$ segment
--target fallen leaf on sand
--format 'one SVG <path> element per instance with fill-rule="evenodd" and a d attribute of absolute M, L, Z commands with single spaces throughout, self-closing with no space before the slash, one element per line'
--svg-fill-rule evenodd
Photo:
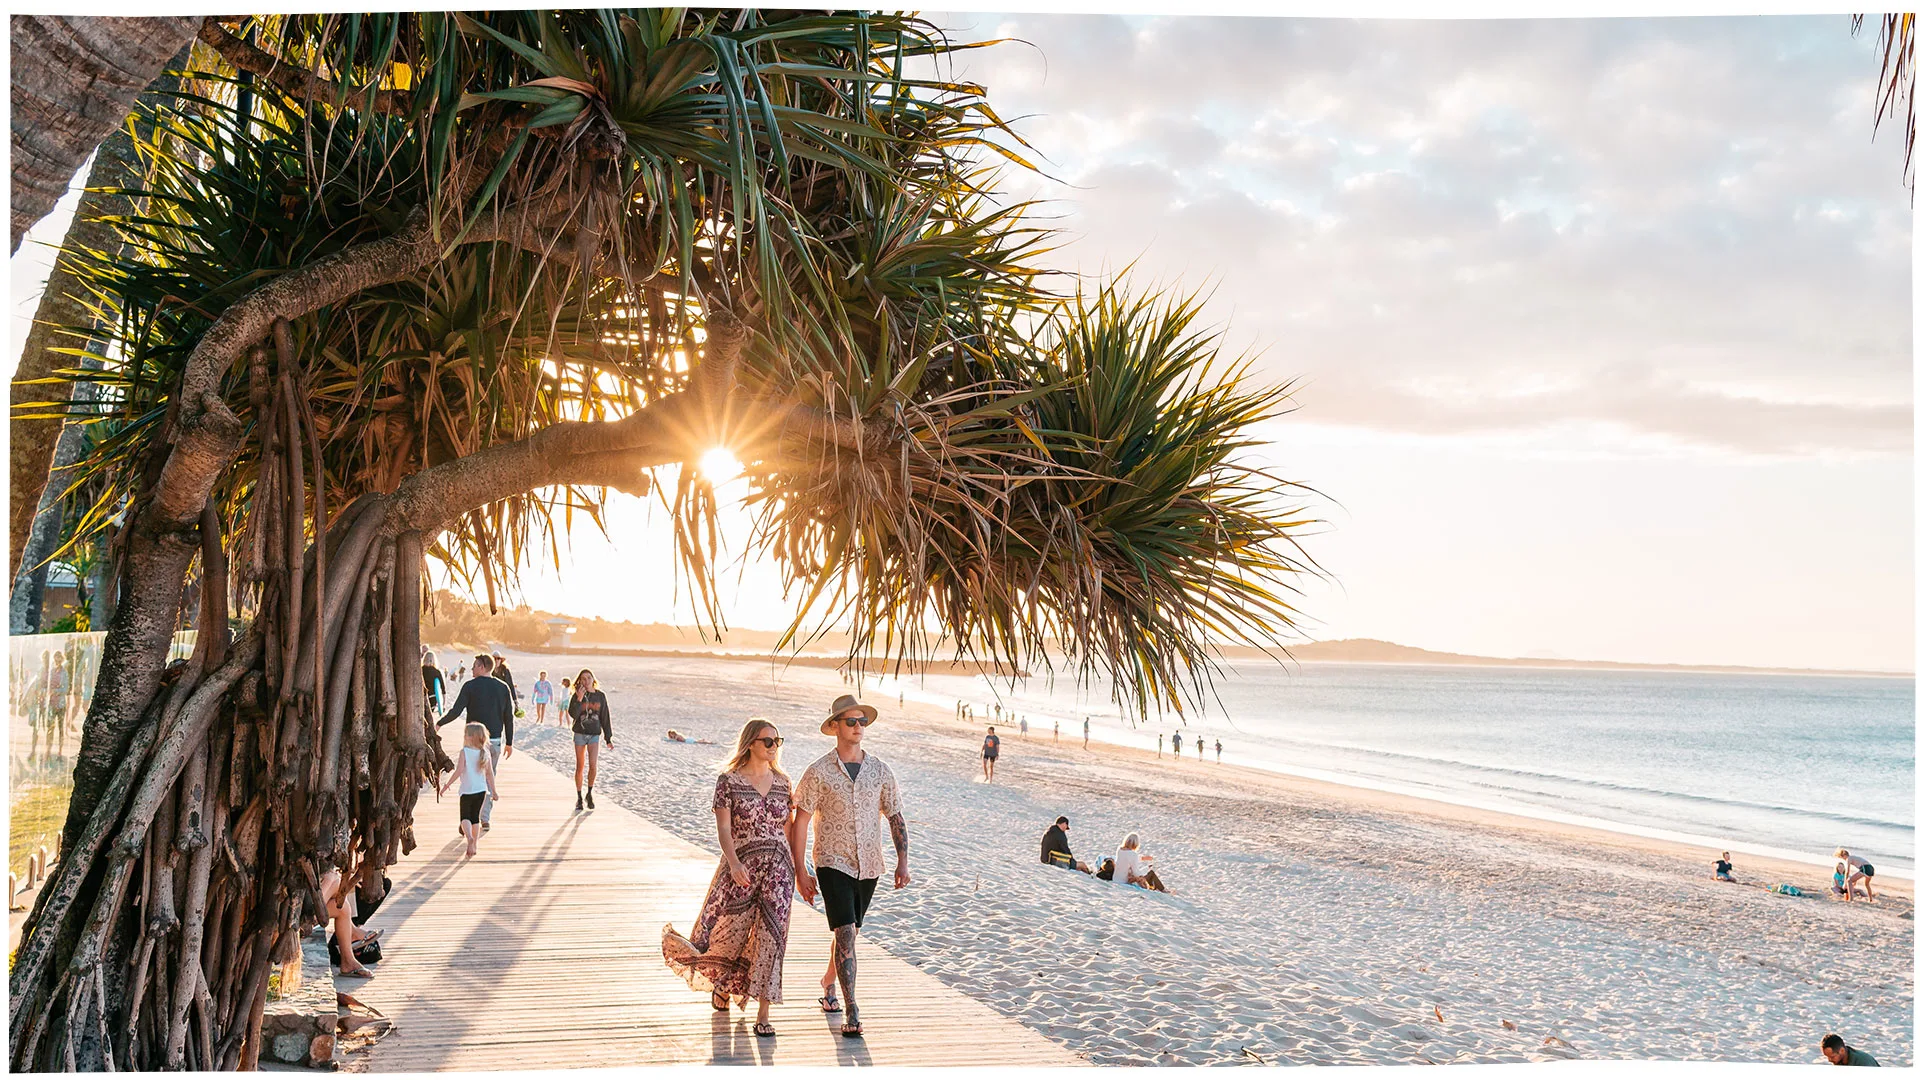
<path fill-rule="evenodd" d="M 1444 1022 L 1444 1017 L 1436 1004 L 1433 1008 L 1433 1014 L 1436 1020 L 1439 1021 Z"/>
<path fill-rule="evenodd" d="M 1572 1049 L 1572 1045 L 1566 1041 L 1556 1036 L 1550 1035 L 1543 1040 L 1543 1045 L 1558 1045 Z"/>
<path fill-rule="evenodd" d="M 1517 1031 L 1517 1025 L 1511 1021 L 1502 1019 L 1501 1023 L 1503 1027 L 1508 1030 L 1513 1030 Z"/>

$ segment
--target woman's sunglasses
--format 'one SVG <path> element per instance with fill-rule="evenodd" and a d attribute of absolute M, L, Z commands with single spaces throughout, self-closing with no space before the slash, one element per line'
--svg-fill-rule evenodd
<path fill-rule="evenodd" d="M 759 743 L 764 747 L 768 749 L 774 749 L 784 744 L 784 737 L 760 737 L 749 741 Z"/>

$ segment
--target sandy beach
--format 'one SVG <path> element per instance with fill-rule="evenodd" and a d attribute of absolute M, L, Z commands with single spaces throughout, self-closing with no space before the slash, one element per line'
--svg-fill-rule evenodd
<path fill-rule="evenodd" d="M 979 775 L 979 725 L 956 723 L 946 710 L 880 699 L 883 714 L 867 745 L 899 773 L 913 831 L 911 888 L 877 896 L 866 932 L 893 953 L 1103 1064 L 1515 1062 L 1564 1058 L 1819 1063 L 1818 1038 L 1834 1029 L 1890 1066 L 1912 1063 L 1913 935 L 1911 883 L 1888 881 L 1877 904 L 1829 901 L 1819 869 L 1738 855 L 1736 873 L 1743 881 L 1790 881 L 1813 895 L 1797 899 L 1709 880 L 1706 850 L 1216 764 L 1154 759 L 1154 754 L 1007 730 L 994 786 Z M 700 846 L 715 848 L 708 802 L 722 747 L 669 743 L 666 728 L 727 744 L 748 715 L 781 723 L 791 774 L 831 748 L 816 728 L 821 704 L 844 689 L 832 673 L 749 662 L 527 657 L 515 669 L 549 668 L 555 678 L 590 661 L 613 699 L 618 748 L 603 756 L 599 792 Z M 1176 895 L 1158 895 L 1039 865 L 1038 842 L 1047 823 L 1067 813 L 1077 855 L 1107 855 L 1134 829 Z M 571 768 L 571 740 L 527 717 L 517 742 L 543 761 Z M 789 969 L 793 1003 L 818 974 Z"/>

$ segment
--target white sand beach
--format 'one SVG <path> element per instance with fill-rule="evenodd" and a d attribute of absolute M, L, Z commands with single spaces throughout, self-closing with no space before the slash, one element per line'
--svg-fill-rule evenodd
<path fill-rule="evenodd" d="M 1843 904 L 1818 895 L 1825 877 L 1808 866 L 1737 857 L 1741 878 L 1793 882 L 1814 895 L 1797 899 L 1709 880 L 1704 850 L 1213 764 L 1153 760 L 1153 754 L 1007 731 L 994 786 L 979 776 L 979 729 L 939 710 L 881 699 L 882 717 L 867 745 L 900 775 L 912 827 L 912 887 L 876 896 L 866 932 L 896 955 L 1102 1064 L 1513 1062 L 1565 1058 L 1817 1063 L 1820 1036 L 1836 1030 L 1889 1066 L 1913 1062 L 1912 883 L 1888 881 L 1879 904 Z M 701 846 L 715 848 L 709 801 L 716 765 L 744 718 L 761 714 L 781 724 L 792 774 L 831 747 L 817 732 L 818 712 L 843 687 L 833 673 L 790 668 L 777 679 L 767 663 L 544 656 L 512 659 L 516 670 L 548 669 L 555 680 L 590 662 L 611 694 L 618 748 L 603 756 L 599 793 Z M 1040 834 L 1064 812 L 1077 855 L 1106 856 L 1134 829 L 1177 896 L 1153 894 L 1038 864 Z M 536 730 L 529 714 L 517 740 L 524 751 L 570 769 L 572 745 L 556 725 Z M 817 972 L 788 969 L 788 1011 L 806 1008 Z M 682 745 L 664 739 L 667 727 L 723 745 Z"/>

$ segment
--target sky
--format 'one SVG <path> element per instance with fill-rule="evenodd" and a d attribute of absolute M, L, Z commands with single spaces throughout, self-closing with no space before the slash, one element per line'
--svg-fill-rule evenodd
<path fill-rule="evenodd" d="M 959 40 L 1015 39 L 956 61 L 1042 154 L 1044 175 L 1010 172 L 1007 197 L 1044 200 L 1040 211 L 1067 238 L 1053 265 L 1095 281 L 1128 266 L 1134 283 L 1203 293 L 1231 351 L 1255 353 L 1260 378 L 1297 382 L 1293 413 L 1269 426 L 1263 462 L 1320 492 L 1309 550 L 1328 577 L 1302 584 L 1303 637 L 1376 637 L 1433 649 L 1485 655 L 1912 670 L 1914 655 L 1912 216 L 1896 129 L 1873 134 L 1874 40 L 1852 37 L 1846 16 L 1435 22 L 962 13 L 931 16 Z M 658 507 L 614 495 L 608 541 L 577 534 L 564 572 L 531 573 L 524 597 L 540 608 L 643 621 L 681 619 Z M 771 569 L 746 565 L 726 592 L 733 625 L 774 628 L 787 612 Z M 23 327 L 22 256 L 15 259 L 16 341 Z"/>

